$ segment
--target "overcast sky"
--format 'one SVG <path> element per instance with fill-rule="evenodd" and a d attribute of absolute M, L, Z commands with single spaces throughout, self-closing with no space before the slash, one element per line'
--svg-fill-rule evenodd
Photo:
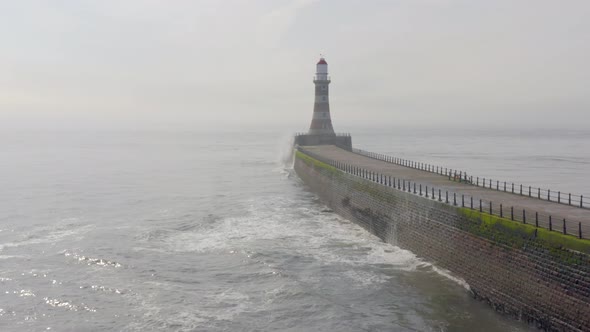
<path fill-rule="evenodd" d="M 590 128 L 590 0 L 492 0 L 387 0 L 379 1 L 325 0 L 220 0 L 32 1 L 0 1 L 0 125 L 15 126 L 146 128 L 205 128 L 260 124 L 306 129 L 311 119 L 314 93 L 312 79 L 319 54 L 325 54 L 332 79 L 330 97 L 335 130 L 357 124 L 402 125 L 516 125 L 540 127 Z"/>

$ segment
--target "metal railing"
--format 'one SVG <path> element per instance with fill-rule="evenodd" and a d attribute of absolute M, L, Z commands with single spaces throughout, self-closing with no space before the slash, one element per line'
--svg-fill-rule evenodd
<path fill-rule="evenodd" d="M 584 200 L 584 196 L 547 189 L 502 181 L 481 177 L 468 176 L 466 172 L 409 160 L 386 155 L 353 148 L 352 152 L 360 155 L 398 165 L 446 176 L 451 180 L 489 189 L 496 190 L 528 197 L 586 209 L 590 208 L 590 202 Z"/>
<path fill-rule="evenodd" d="M 338 137 L 351 137 L 351 134 L 349 133 L 336 133 L 334 134 Z M 305 136 L 310 135 L 307 133 L 298 132 L 293 135 L 296 137 L 301 136 Z"/>
<path fill-rule="evenodd" d="M 297 147 L 299 151 L 317 160 L 332 166 L 347 174 L 381 185 L 397 190 L 434 200 L 457 207 L 462 207 L 503 218 L 560 233 L 577 237 L 581 239 L 590 239 L 590 226 L 582 223 L 555 216 L 528 210 L 511 206 L 506 206 L 489 201 L 483 200 L 469 195 L 461 194 L 448 190 L 422 184 L 418 182 L 386 175 L 359 167 L 355 165 L 326 158 L 318 155 L 301 147 Z"/>

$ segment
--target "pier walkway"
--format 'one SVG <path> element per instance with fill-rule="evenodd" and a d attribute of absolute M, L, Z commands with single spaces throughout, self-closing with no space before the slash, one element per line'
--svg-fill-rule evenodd
<path fill-rule="evenodd" d="M 510 218 L 510 208 L 513 207 L 514 213 L 522 214 L 525 210 L 527 223 L 535 224 L 535 212 L 545 217 L 552 216 L 554 230 L 561 232 L 563 219 L 567 220 L 568 228 L 567 233 L 573 235 L 578 233 L 578 223 L 582 223 L 579 230 L 585 239 L 590 237 L 590 209 L 575 207 L 521 195 L 480 187 L 467 183 L 450 180 L 447 176 L 394 164 L 357 154 L 332 145 L 321 145 L 317 146 L 304 146 L 305 150 L 327 159 L 350 165 L 374 172 L 419 184 L 433 188 L 442 190 L 444 196 L 445 191 L 472 197 L 477 203 L 478 209 L 480 199 L 486 202 L 493 202 L 494 213 L 496 215 L 501 203 L 504 209 L 503 216 Z M 541 227 L 548 228 L 548 222 L 544 220 Z M 576 225 L 575 229 L 572 229 L 571 225 Z M 490 206 L 486 204 L 486 210 Z"/>

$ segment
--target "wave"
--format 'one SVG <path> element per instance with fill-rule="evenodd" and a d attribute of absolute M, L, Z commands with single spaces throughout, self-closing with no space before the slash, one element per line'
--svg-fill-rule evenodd
<path fill-rule="evenodd" d="M 21 239 L 14 241 L 0 244 L 0 252 L 7 248 L 12 248 L 39 244 L 56 243 L 75 236 L 80 237 L 80 238 L 95 227 L 92 225 L 82 225 L 75 223 L 65 222 L 67 223 L 62 223 L 52 226 L 45 226 L 37 228 L 23 234 Z"/>
<path fill-rule="evenodd" d="M 123 265 L 117 262 L 101 258 L 95 258 L 77 254 L 68 252 L 69 251 L 64 251 L 63 254 L 64 256 L 72 259 L 78 262 L 87 264 L 88 265 L 95 265 L 103 267 L 110 267 L 119 268 Z"/>

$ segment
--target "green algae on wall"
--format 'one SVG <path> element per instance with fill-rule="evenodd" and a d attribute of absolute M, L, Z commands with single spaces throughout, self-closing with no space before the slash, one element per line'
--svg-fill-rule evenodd
<path fill-rule="evenodd" d="M 479 223 L 473 223 L 470 228 L 471 231 L 489 239 L 513 246 L 522 247 L 528 241 L 533 239 L 554 249 L 567 249 L 590 254 L 590 240 L 582 239 L 556 232 L 511 220 L 492 215 L 467 208 L 458 208 L 461 214 L 473 221 L 477 221 Z"/>
<path fill-rule="evenodd" d="M 320 161 L 311 157 L 300 151 L 296 150 L 295 155 L 296 157 L 304 162 L 309 166 L 316 168 L 323 169 L 333 174 L 336 174 L 341 175 L 341 172 L 336 168 L 326 163 Z"/>

